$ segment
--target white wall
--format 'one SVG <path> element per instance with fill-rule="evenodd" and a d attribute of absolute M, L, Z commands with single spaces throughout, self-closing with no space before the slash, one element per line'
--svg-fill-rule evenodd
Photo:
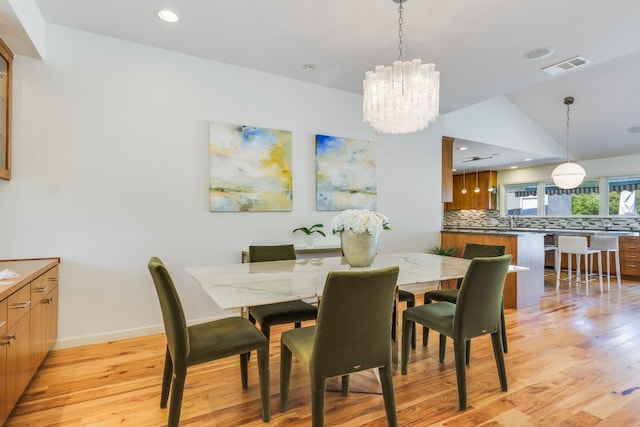
<path fill-rule="evenodd" d="M 378 210 L 389 216 L 393 230 L 382 235 L 380 252 L 424 251 L 438 242 L 441 222 L 440 185 L 440 134 L 433 130 L 406 136 L 379 135 L 361 121 L 361 96 L 214 62 L 56 26 L 48 26 L 46 41 L 46 61 L 17 56 L 14 64 L 13 180 L 0 182 L 0 258 L 61 256 L 60 347 L 158 331 L 161 315 L 146 264 L 151 256 L 161 256 L 174 276 L 189 320 L 224 315 L 185 272 L 185 266 L 239 262 L 239 251 L 251 243 L 279 243 L 293 241 L 292 228 L 321 221 L 327 226 L 335 213 L 315 211 L 315 133 L 377 140 L 378 158 Z M 264 213 L 212 213 L 208 211 L 208 124 L 210 120 L 291 130 L 293 134 L 294 199 L 292 212 Z"/>

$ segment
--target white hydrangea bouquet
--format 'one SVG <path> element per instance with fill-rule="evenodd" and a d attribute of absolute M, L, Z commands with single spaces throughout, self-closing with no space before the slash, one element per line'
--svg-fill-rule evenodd
<path fill-rule="evenodd" d="M 390 230 L 389 221 L 387 217 L 383 214 L 366 209 L 348 209 L 341 212 L 332 219 L 331 227 L 334 235 L 344 231 L 351 231 L 355 233 L 367 233 L 374 236 L 380 235 L 383 230 Z"/>

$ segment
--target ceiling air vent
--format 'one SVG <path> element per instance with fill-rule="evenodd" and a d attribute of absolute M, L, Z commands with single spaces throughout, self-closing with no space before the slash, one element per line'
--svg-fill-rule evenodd
<path fill-rule="evenodd" d="M 584 57 L 580 56 L 575 57 L 571 58 L 547 67 L 541 69 L 543 71 L 551 75 L 557 75 L 574 69 L 587 64 L 591 62 Z"/>

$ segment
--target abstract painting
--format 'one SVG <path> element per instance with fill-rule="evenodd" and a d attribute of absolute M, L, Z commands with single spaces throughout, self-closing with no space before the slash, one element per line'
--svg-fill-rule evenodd
<path fill-rule="evenodd" d="M 377 169 L 375 143 L 371 141 L 323 135 L 316 135 L 316 211 L 338 211 L 346 209 L 366 209 L 375 210 L 377 206 L 377 182 L 376 175 Z"/>
<path fill-rule="evenodd" d="M 210 182 L 209 186 L 210 212 L 269 211 L 292 211 L 292 173 L 291 169 L 292 153 L 292 133 L 289 131 L 239 125 L 216 123 L 211 122 L 210 127 Z"/>

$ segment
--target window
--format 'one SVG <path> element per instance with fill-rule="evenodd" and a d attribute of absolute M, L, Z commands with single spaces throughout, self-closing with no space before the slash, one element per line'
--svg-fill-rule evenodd
<path fill-rule="evenodd" d="M 505 186 L 507 215 L 538 215 L 537 183 L 529 183 L 525 184 L 517 184 Z"/>
<path fill-rule="evenodd" d="M 563 216 L 580 215 L 599 215 L 599 184 L 598 180 L 589 180 L 583 182 L 579 187 L 572 189 L 562 189 L 552 184 L 544 184 L 545 192 L 544 197 L 545 215 L 559 215 Z"/>
<path fill-rule="evenodd" d="M 637 216 L 639 214 L 637 201 L 640 194 L 640 175 L 633 177 L 626 177 L 610 178 L 608 181 L 608 193 L 609 215 Z"/>

